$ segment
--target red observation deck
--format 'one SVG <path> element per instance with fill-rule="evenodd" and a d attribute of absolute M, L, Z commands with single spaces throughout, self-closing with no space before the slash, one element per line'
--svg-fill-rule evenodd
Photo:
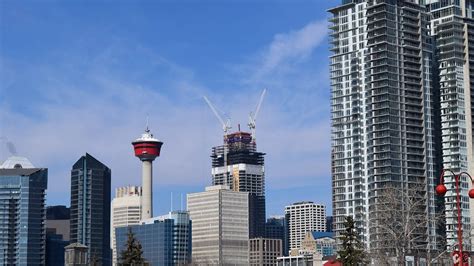
<path fill-rule="evenodd" d="M 139 158 L 142 161 L 153 161 L 155 158 L 160 156 L 161 146 L 164 143 L 153 137 L 153 134 L 151 134 L 149 129 L 147 128 L 141 137 L 132 142 L 134 148 L 135 156 Z"/>

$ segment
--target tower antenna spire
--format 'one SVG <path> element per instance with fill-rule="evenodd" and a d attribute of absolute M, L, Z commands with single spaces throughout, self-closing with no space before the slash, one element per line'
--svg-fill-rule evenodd
<path fill-rule="evenodd" d="M 146 118 L 146 128 L 145 132 L 148 132 L 146 133 L 150 132 L 149 127 L 149 116 L 147 113 Z"/>

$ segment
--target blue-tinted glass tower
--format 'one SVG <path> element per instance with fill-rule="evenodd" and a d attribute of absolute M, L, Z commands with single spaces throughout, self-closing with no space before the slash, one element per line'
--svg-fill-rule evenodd
<path fill-rule="evenodd" d="M 122 227 L 116 228 L 116 237 L 118 260 L 120 264 L 121 252 L 126 249 L 126 244 L 127 242 L 129 227 L 133 233 L 135 238 L 139 241 L 142 247 L 144 260 L 150 265 L 154 265 L 173 266 L 173 220 L 167 219 L 164 220 L 157 220 L 152 223 L 147 224 L 135 225 L 127 227 Z"/>
<path fill-rule="evenodd" d="M 47 187 L 47 169 L 41 168 L 35 168 L 23 169 L 21 165 L 17 164 L 14 169 L 0 169 L 0 265 L 44 265 L 45 261 L 45 248 L 46 242 L 44 222 L 45 218 L 45 191 Z"/>
<path fill-rule="evenodd" d="M 280 217 L 274 217 L 268 218 L 265 227 L 265 237 L 271 239 L 281 239 L 282 241 L 283 250 L 282 254 L 286 256 L 288 255 L 289 247 L 288 235 L 287 230 L 288 226 L 285 220 L 284 216 Z"/>
<path fill-rule="evenodd" d="M 191 222 L 188 211 L 173 211 L 168 214 L 162 216 L 144 220 L 141 225 L 134 225 L 127 227 L 116 228 L 117 253 L 120 262 L 120 254 L 125 249 L 128 236 L 128 230 L 131 229 L 135 237 L 141 244 L 143 251 L 143 256 L 149 265 L 187 265 L 191 263 L 192 242 L 191 235 Z"/>
<path fill-rule="evenodd" d="M 105 165 L 87 153 L 81 157 L 73 166 L 71 172 L 71 177 L 70 238 L 70 243 L 79 243 L 88 246 L 88 260 L 102 265 L 111 265 L 110 234 L 111 174 L 111 170 Z"/>

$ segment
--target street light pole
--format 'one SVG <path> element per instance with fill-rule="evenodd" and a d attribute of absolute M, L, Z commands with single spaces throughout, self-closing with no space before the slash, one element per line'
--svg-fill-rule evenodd
<path fill-rule="evenodd" d="M 457 210 L 458 234 L 458 239 L 459 253 L 458 253 L 460 257 L 459 264 L 461 266 L 463 265 L 463 251 L 462 228 L 462 219 L 461 202 L 461 198 L 459 186 L 460 179 L 462 175 L 466 175 L 470 180 L 473 185 L 474 183 L 473 178 L 466 172 L 462 172 L 457 175 L 452 171 L 444 168 L 440 177 L 440 184 L 436 188 L 436 193 L 440 196 L 444 196 L 447 191 L 447 189 L 444 183 L 444 176 L 446 172 L 450 172 L 453 176 L 455 181 L 456 203 Z M 468 194 L 470 198 L 474 198 L 474 188 L 469 190 Z"/>

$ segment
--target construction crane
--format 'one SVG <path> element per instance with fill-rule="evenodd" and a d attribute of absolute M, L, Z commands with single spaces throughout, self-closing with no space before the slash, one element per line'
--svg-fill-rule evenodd
<path fill-rule="evenodd" d="M 249 117 L 249 121 L 248 125 L 250 130 L 251 130 L 252 139 L 253 143 L 256 143 L 256 120 L 262 103 L 265 95 L 266 93 L 266 89 L 264 89 L 261 94 L 259 99 L 258 103 L 254 112 L 250 112 Z"/>
<path fill-rule="evenodd" d="M 224 122 L 223 118 L 221 116 L 214 106 L 206 96 L 203 96 L 204 99 L 219 121 L 221 124 L 225 135 L 228 133 L 231 128 L 231 123 L 230 118 L 227 117 L 227 120 Z"/>
<path fill-rule="evenodd" d="M 224 134 L 224 139 L 226 139 L 226 137 L 229 131 L 232 127 L 231 126 L 231 121 L 229 117 L 228 116 L 225 122 L 221 116 L 214 106 L 206 96 L 202 96 L 212 111 L 219 121 L 221 123 Z M 223 153 L 224 165 L 224 171 L 223 184 L 227 186 L 229 174 L 230 171 L 227 168 L 227 158 L 228 148 L 227 141 L 224 141 L 224 149 Z"/>

